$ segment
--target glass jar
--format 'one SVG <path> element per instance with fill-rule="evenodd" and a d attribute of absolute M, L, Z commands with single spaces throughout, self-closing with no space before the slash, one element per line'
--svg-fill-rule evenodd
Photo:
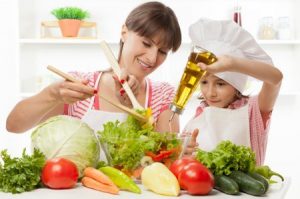
<path fill-rule="evenodd" d="M 278 39 L 283 40 L 287 40 L 291 39 L 292 36 L 291 33 L 290 18 L 286 16 L 282 16 L 284 17 L 279 17 L 278 20 L 277 29 L 278 33 L 277 35 Z"/>
<path fill-rule="evenodd" d="M 260 21 L 260 23 L 258 31 L 258 39 L 267 40 L 271 40 L 276 38 L 276 32 L 274 26 L 273 19 L 274 18 L 269 16 L 267 17 L 263 17 Z"/>

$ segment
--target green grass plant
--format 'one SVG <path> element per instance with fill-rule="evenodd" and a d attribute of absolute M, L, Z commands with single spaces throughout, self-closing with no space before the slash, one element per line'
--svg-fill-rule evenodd
<path fill-rule="evenodd" d="M 53 15 L 59 20 L 66 19 L 73 19 L 82 20 L 88 18 L 90 15 L 88 11 L 85 11 L 80 8 L 76 7 L 63 7 L 61 8 L 57 8 L 52 10 L 51 13 Z"/>

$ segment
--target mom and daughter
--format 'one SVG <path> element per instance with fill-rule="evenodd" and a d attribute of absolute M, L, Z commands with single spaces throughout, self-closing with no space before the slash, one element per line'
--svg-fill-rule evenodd
<path fill-rule="evenodd" d="M 176 89 L 166 82 L 151 81 L 148 76 L 164 63 L 170 51 L 175 52 L 181 45 L 181 31 L 175 14 L 172 9 L 160 2 L 148 2 L 138 6 L 131 11 L 121 29 L 118 61 L 122 71 L 121 78 L 117 78 L 111 70 L 88 72 L 71 72 L 73 76 L 81 80 L 83 84 L 66 81 L 55 82 L 33 96 L 20 101 L 13 109 L 7 119 L 6 127 L 8 131 L 18 133 L 24 132 L 53 116 L 64 114 L 78 118 L 87 123 L 97 131 L 100 127 L 99 121 L 108 113 L 119 118 L 120 110 L 100 98 L 99 93 L 132 108 L 132 106 L 128 97 L 121 85 L 127 80 L 138 102 L 146 108 L 151 108 L 155 123 L 155 130 L 159 132 L 169 131 L 169 122 L 172 112 L 169 107 L 174 97 Z M 214 53 L 217 57 L 217 61 L 209 65 L 198 63 L 199 67 L 207 72 L 200 81 L 200 95 L 199 106 L 195 108 L 195 113 L 184 129 L 185 133 L 192 133 L 192 138 L 186 151 L 190 154 L 198 147 L 205 150 L 212 150 L 221 140 L 230 140 L 234 143 L 251 147 L 256 154 L 257 165 L 264 164 L 269 129 L 273 108 L 279 92 L 283 76 L 280 70 L 273 66 L 272 60 L 260 47 L 249 33 L 232 21 L 218 21 L 206 19 L 200 19 L 189 27 L 189 33 L 192 43 Z M 247 96 L 243 94 L 248 85 L 249 78 L 254 78 L 262 82 L 261 88 L 257 95 Z M 172 129 L 179 134 L 179 118 L 176 114 L 170 124 Z"/>

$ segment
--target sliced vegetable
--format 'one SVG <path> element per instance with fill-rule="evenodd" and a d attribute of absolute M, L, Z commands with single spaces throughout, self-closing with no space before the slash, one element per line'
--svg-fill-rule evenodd
<path fill-rule="evenodd" d="M 130 173 L 134 170 L 141 166 L 140 163 L 141 159 L 146 155 L 152 157 L 154 157 L 153 161 L 163 161 L 169 158 L 173 158 L 173 162 L 175 160 L 181 149 L 181 144 L 182 140 L 177 138 L 177 134 L 173 133 L 161 133 L 153 131 L 153 127 L 144 129 L 137 120 L 130 116 L 128 116 L 127 120 L 121 123 L 117 121 L 105 123 L 103 131 L 98 131 L 99 138 L 101 143 L 105 143 L 106 146 L 104 146 L 111 157 L 111 166 L 116 167 L 122 169 L 122 171 Z M 148 155 L 144 153 L 147 152 L 154 154 L 152 156 Z"/>
<path fill-rule="evenodd" d="M 147 155 L 151 157 L 153 161 L 157 162 L 161 162 L 162 160 L 170 157 L 174 151 L 175 150 L 160 150 L 158 154 L 154 154 L 154 153 L 150 151 L 145 153 Z"/>
<path fill-rule="evenodd" d="M 135 169 L 135 170 L 131 172 L 132 177 L 135 179 L 136 179 L 140 180 L 142 171 L 143 171 L 144 167 L 147 167 L 145 166 L 141 167 L 143 166 L 141 166 Z M 150 165 L 149 163 L 148 165 Z"/>
<path fill-rule="evenodd" d="M 104 192 L 110 193 L 113 194 L 117 194 L 119 193 L 119 189 L 115 186 L 107 185 L 97 181 L 92 178 L 88 177 L 83 177 L 81 181 L 84 186 L 89 188 Z"/>
<path fill-rule="evenodd" d="M 154 119 L 153 118 L 152 113 L 152 109 L 150 108 L 145 109 L 147 110 L 141 111 L 137 111 L 140 113 L 144 115 L 148 120 L 148 122 L 144 124 L 143 124 L 142 128 L 145 129 L 149 128 L 153 128 Z"/>
<path fill-rule="evenodd" d="M 140 162 L 141 166 L 141 167 L 145 167 L 152 164 L 153 163 L 153 159 L 149 156 L 144 156 L 141 160 L 141 164 Z"/>
<path fill-rule="evenodd" d="M 116 185 L 121 189 L 130 191 L 135 193 L 139 193 L 140 195 L 141 191 L 140 188 L 135 184 L 133 180 L 121 171 L 115 168 L 109 166 L 103 167 L 99 168 L 100 172 L 101 171 L 111 179 L 115 185 Z"/>

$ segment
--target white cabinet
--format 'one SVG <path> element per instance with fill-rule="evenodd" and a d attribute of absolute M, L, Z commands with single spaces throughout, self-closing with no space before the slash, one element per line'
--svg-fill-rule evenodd
<path fill-rule="evenodd" d="M 90 40 L 68 39 L 60 39 L 52 40 L 40 38 L 40 21 L 51 20 L 56 20 L 50 13 L 52 9 L 64 6 L 77 6 L 87 10 L 91 13 L 91 18 L 87 20 L 97 22 L 99 32 L 105 40 L 107 40 L 117 56 L 120 30 L 123 22 L 131 9 L 140 3 L 145 2 L 141 0 L 134 0 L 130 1 L 116 0 L 105 1 L 93 0 L 80 1 L 70 0 L 46 0 L 42 1 L 38 0 L 18 0 L 19 25 L 18 54 L 18 68 L 19 92 L 21 97 L 31 95 L 54 80 L 57 77 L 46 70 L 46 65 L 53 65 L 65 71 L 79 70 L 82 71 L 89 71 L 100 70 L 106 68 L 108 64 L 100 48 L 99 43 L 100 39 Z M 289 16 L 293 34 L 293 39 L 289 40 L 260 40 L 259 42 L 262 46 L 272 57 L 276 66 L 280 68 L 284 74 L 284 79 L 281 94 L 300 94 L 300 79 L 297 75 L 299 70 L 297 64 L 300 60 L 300 15 L 297 9 L 300 5 L 299 1 L 295 0 L 240 0 L 239 3 L 242 7 L 242 26 L 256 37 L 259 25 L 259 21 L 262 17 L 271 16 L 276 21 L 278 17 L 285 16 Z M 163 65 L 151 75 L 152 78 L 168 81 L 174 85 L 177 85 L 187 58 L 189 50 L 188 26 L 196 21 L 199 17 L 207 17 L 215 19 L 232 19 L 235 0 L 191 0 L 187 1 L 175 0 L 164 0 L 163 2 L 173 8 L 177 16 L 182 29 L 183 39 L 183 44 L 177 53 L 171 55 Z"/>

